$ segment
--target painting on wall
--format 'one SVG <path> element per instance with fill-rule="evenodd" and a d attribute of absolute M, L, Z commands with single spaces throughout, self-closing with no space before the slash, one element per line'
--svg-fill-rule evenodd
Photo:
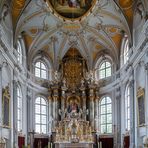
<path fill-rule="evenodd" d="M 138 111 L 138 122 L 139 126 L 143 126 L 145 123 L 145 100 L 144 96 L 145 98 L 144 94 L 145 90 L 144 92 L 144 88 L 139 87 L 137 93 L 137 97 Z"/>
<path fill-rule="evenodd" d="M 10 127 L 10 95 L 9 86 L 5 86 L 7 87 L 3 88 L 2 97 L 2 108 L 3 122 L 3 126 L 6 127 Z"/>
<path fill-rule="evenodd" d="M 82 16 L 90 10 L 96 1 L 97 0 L 48 0 L 55 11 L 62 16 L 66 18 L 71 18 L 69 19 L 78 18 Z"/>

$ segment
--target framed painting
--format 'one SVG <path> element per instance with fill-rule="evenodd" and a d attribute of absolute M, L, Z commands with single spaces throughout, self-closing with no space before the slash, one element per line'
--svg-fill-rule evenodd
<path fill-rule="evenodd" d="M 138 112 L 138 125 L 140 126 L 144 126 L 145 124 L 145 93 L 144 88 L 139 87 L 137 93 L 137 98 Z"/>
<path fill-rule="evenodd" d="M 53 9 L 56 13 L 65 18 L 71 19 L 75 19 L 80 18 L 88 13 L 92 8 L 95 5 L 96 1 L 97 0 L 47 0 L 47 1 L 49 4 Z"/>
<path fill-rule="evenodd" d="M 2 97 L 2 115 L 3 117 L 2 116 L 3 122 L 3 126 L 9 128 L 10 128 L 10 97 L 9 86 L 5 86 L 7 87 L 3 88 Z"/>

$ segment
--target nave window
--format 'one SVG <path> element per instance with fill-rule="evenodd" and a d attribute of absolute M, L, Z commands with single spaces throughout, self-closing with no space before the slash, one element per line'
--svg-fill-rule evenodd
<path fill-rule="evenodd" d="M 35 132 L 38 133 L 42 133 L 46 134 L 47 132 L 47 101 L 42 97 L 37 97 L 35 101 Z"/>
<path fill-rule="evenodd" d="M 102 131 L 100 131 L 102 134 L 107 133 L 112 133 L 112 101 L 110 97 L 107 96 L 105 97 L 100 101 L 100 106 L 99 104 L 100 108 L 100 113 L 99 111 L 100 115 L 100 130 Z"/>

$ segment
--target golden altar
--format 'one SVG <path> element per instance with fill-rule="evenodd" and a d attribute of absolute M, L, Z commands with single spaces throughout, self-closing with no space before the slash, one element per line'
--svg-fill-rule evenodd
<path fill-rule="evenodd" d="M 93 146 L 93 133 L 92 135 L 93 130 L 89 124 L 89 121 L 86 121 L 81 118 L 82 110 L 81 110 L 78 112 L 76 112 L 76 110 L 71 111 L 73 112 L 67 113 L 67 115 L 63 120 L 58 122 L 58 124 L 55 129 L 55 137 L 54 141 L 55 145 L 55 148 L 80 148 L 92 148 Z"/>
<path fill-rule="evenodd" d="M 93 148 L 93 143 L 55 143 L 55 148 Z"/>

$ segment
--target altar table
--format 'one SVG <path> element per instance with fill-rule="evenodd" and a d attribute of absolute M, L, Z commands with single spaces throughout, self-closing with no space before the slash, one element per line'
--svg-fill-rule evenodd
<path fill-rule="evenodd" d="M 55 148 L 93 148 L 93 143 L 55 143 Z"/>

